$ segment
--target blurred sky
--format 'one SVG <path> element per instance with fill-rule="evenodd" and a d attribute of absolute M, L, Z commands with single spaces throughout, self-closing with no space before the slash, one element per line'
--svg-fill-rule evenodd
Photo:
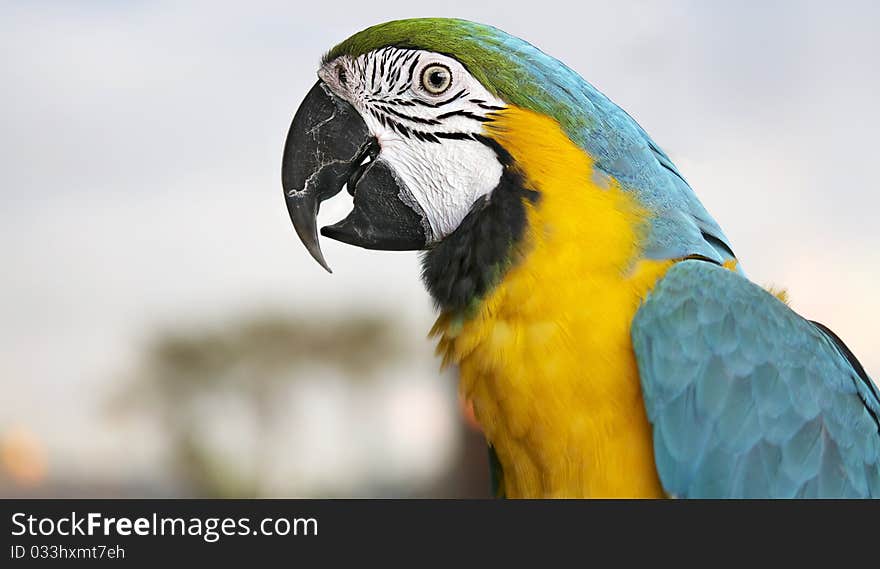
<path fill-rule="evenodd" d="M 0 195 L 2 199 L 0 304 L 3 396 L 0 402 L 0 426 L 23 422 L 52 444 L 79 457 L 120 455 L 128 435 L 109 432 L 94 412 L 120 370 L 129 366 L 146 334 L 155 327 L 262 306 L 320 314 L 367 306 L 397 313 L 408 332 L 420 338 L 433 320 L 430 303 L 419 282 L 417 256 L 410 253 L 375 253 L 324 241 L 324 252 L 335 273 L 327 276 L 307 255 L 290 227 L 280 188 L 280 155 L 291 116 L 313 81 L 320 54 L 355 31 L 380 21 L 413 16 L 455 16 L 489 23 L 528 40 L 571 66 L 634 116 L 673 159 L 730 238 L 749 275 L 759 283 L 787 286 L 796 310 L 829 325 L 843 337 L 874 377 L 880 375 L 876 322 L 880 320 L 877 149 L 880 90 L 880 5 L 873 2 L 708 2 L 704 1 L 628 2 L 389 2 L 65 1 L 0 1 Z M 347 203 L 329 202 L 322 216 L 327 222 L 343 216 Z"/>

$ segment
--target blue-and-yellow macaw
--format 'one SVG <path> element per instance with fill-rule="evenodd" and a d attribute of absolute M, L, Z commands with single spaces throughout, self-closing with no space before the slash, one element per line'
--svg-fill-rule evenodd
<path fill-rule="evenodd" d="M 568 67 L 526 42 L 487 25 L 452 19 L 416 19 L 389 22 L 361 31 L 333 48 L 323 59 L 316 82 L 294 117 L 284 150 L 282 178 L 288 209 L 298 234 L 315 259 L 327 268 L 317 241 L 316 216 L 319 205 L 347 185 L 355 206 L 345 219 L 320 231 L 323 236 L 370 249 L 423 250 L 423 279 L 441 313 L 433 331 L 445 363 L 459 366 L 461 393 L 471 404 L 489 442 L 498 495 L 517 497 L 880 497 L 880 394 L 854 356 L 832 331 L 793 312 L 783 301 L 746 279 L 730 243 L 669 158 L 634 120 Z"/>

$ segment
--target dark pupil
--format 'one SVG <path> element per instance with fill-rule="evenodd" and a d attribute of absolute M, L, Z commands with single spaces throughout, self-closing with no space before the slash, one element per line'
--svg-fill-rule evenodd
<path fill-rule="evenodd" d="M 444 72 L 440 71 L 434 71 L 429 74 L 429 82 L 435 87 L 439 87 L 443 85 L 444 81 L 444 76 L 445 78 Z"/>
<path fill-rule="evenodd" d="M 341 67 L 339 68 L 338 69 L 338 78 L 341 84 L 345 85 L 347 82 L 347 76 L 345 70 Z"/>

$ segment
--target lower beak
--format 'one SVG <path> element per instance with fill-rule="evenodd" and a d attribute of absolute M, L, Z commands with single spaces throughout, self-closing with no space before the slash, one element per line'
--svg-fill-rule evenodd
<path fill-rule="evenodd" d="M 331 92 L 322 81 L 318 81 L 306 96 L 295 115 L 286 140 L 282 164 L 282 181 L 287 207 L 296 232 L 314 259 L 330 272 L 318 242 L 317 215 L 322 202 L 334 196 L 346 185 L 354 197 L 354 209 L 345 219 L 321 230 L 322 235 L 350 244 L 371 249 L 396 250 L 422 249 L 426 244 L 428 227 L 423 213 L 412 196 L 381 157 L 379 145 L 354 107 Z"/>

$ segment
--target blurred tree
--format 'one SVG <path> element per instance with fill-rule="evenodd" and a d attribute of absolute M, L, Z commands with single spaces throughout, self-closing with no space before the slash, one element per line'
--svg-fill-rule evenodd
<path fill-rule="evenodd" d="M 168 332 L 157 335 L 150 344 L 132 380 L 112 402 L 114 409 L 148 409 L 157 414 L 169 443 L 171 467 L 177 479 L 182 481 L 189 495 L 204 497 L 241 497 L 263 495 L 261 474 L 270 470 L 274 450 L 270 443 L 280 414 L 284 412 L 282 392 L 286 384 L 301 379 L 309 366 L 333 366 L 347 378 L 356 381 L 373 379 L 387 365 L 406 356 L 404 343 L 393 322 L 385 317 L 361 314 L 334 318 L 251 316 L 221 327 Z M 206 444 L 195 409 L 204 399 L 215 395 L 220 390 L 226 390 L 247 403 L 256 425 L 251 469 L 242 475 L 242 469 L 226 463 Z"/>

